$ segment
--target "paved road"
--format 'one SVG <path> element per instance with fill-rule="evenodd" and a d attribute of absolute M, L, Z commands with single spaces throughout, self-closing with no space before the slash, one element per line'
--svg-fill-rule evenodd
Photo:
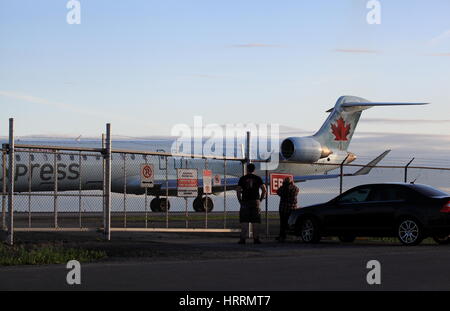
<path fill-rule="evenodd" d="M 274 243 L 268 243 L 261 245 L 249 245 L 241 246 L 258 255 L 241 258 L 217 259 L 164 260 L 160 258 L 148 260 L 137 258 L 82 265 L 82 285 L 68 286 L 65 281 L 67 271 L 64 265 L 9 267 L 0 267 L 0 290 L 58 290 L 62 289 L 75 290 L 207 290 L 378 290 L 450 290 L 450 246 L 423 245 L 415 247 L 404 247 L 396 245 L 384 245 L 364 244 L 344 245 L 336 243 L 325 243 L 315 246 L 294 243 L 280 246 Z M 369 286 L 366 281 L 367 268 L 366 263 L 373 259 L 380 261 L 382 284 Z M 223 243 L 224 247 L 236 248 L 234 241 L 232 246 L 230 242 Z M 198 244 L 198 248 L 209 246 Z"/>

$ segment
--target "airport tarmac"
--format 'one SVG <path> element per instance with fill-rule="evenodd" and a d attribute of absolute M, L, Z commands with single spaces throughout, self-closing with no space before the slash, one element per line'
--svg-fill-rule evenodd
<path fill-rule="evenodd" d="M 446 264 L 450 259 L 450 246 L 440 246 L 432 244 L 425 244 L 413 247 L 404 247 L 397 243 L 377 242 L 360 240 L 352 244 L 344 244 L 334 241 L 325 241 L 316 245 L 308 245 L 292 240 L 283 244 L 278 243 L 273 240 L 266 240 L 260 245 L 255 245 L 250 242 L 245 245 L 236 245 L 236 236 L 193 234 L 189 235 L 167 234 L 137 235 L 116 234 L 115 239 L 108 243 L 100 241 L 93 242 L 87 238 L 83 241 L 78 238 L 77 245 L 92 248 L 108 250 L 108 259 L 95 263 L 81 264 L 81 285 L 67 285 L 66 280 L 67 269 L 65 265 L 23 266 L 0 267 L 0 290 L 149 290 L 153 291 L 170 290 L 186 291 L 205 290 L 250 290 L 254 291 L 273 290 L 450 290 L 450 266 Z M 381 285 L 368 285 L 366 279 L 369 269 L 366 268 L 367 262 L 375 259 L 381 263 Z"/>

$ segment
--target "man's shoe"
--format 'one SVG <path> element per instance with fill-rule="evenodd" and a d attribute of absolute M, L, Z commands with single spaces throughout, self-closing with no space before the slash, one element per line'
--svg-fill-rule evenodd
<path fill-rule="evenodd" d="M 245 244 L 246 243 L 245 239 L 240 239 L 238 243 L 239 244 Z"/>
<path fill-rule="evenodd" d="M 260 239 L 254 239 L 254 244 L 261 244 L 261 243 Z"/>

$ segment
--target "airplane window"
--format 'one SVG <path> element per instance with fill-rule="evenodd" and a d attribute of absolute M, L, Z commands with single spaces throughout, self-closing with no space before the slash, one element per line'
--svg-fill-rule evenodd
<path fill-rule="evenodd" d="M 343 195 L 339 200 L 339 202 L 344 203 L 364 202 L 367 201 L 370 192 L 370 188 L 360 188 Z"/>
<path fill-rule="evenodd" d="M 57 156 L 57 160 L 60 161 L 61 161 L 61 155 L 58 154 Z"/>
<path fill-rule="evenodd" d="M 70 160 L 73 161 L 74 161 L 74 155 L 70 155 Z"/>
<path fill-rule="evenodd" d="M 85 155 L 82 156 L 83 160 L 87 161 L 85 160 L 87 160 L 87 156 Z"/>
<path fill-rule="evenodd" d="M 30 161 L 34 161 L 35 159 L 34 155 L 32 154 L 30 154 Z"/>
<path fill-rule="evenodd" d="M 16 161 L 20 161 L 21 159 L 20 155 L 16 155 Z"/>

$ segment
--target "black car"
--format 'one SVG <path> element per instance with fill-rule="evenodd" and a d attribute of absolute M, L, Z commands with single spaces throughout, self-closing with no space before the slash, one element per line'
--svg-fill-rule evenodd
<path fill-rule="evenodd" d="M 409 245 L 418 245 L 425 237 L 432 237 L 440 244 L 450 243 L 450 195 L 442 191 L 426 185 L 399 183 L 384 183 L 382 184 L 370 184 L 354 187 L 328 202 L 298 209 L 291 214 L 289 221 L 290 229 L 307 243 L 318 243 L 323 236 L 338 236 L 342 242 L 353 242 L 358 236 L 383 237 L 397 236 L 402 244 Z"/>

